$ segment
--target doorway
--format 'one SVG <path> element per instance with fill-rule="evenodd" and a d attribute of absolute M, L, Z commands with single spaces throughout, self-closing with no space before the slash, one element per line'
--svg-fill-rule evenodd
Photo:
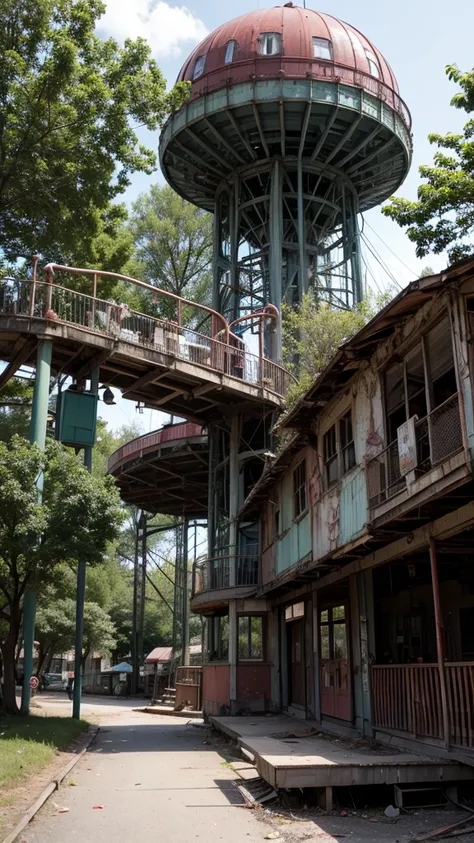
<path fill-rule="evenodd" d="M 348 611 L 346 604 L 341 605 L 322 610 L 319 615 L 321 682 L 321 714 L 348 721 L 352 720 L 351 687 L 348 635 L 348 625 L 347 621 Z"/>
<path fill-rule="evenodd" d="M 288 706 L 306 710 L 306 673 L 305 650 L 305 606 L 303 601 L 286 607 L 285 612 L 288 668 Z"/>

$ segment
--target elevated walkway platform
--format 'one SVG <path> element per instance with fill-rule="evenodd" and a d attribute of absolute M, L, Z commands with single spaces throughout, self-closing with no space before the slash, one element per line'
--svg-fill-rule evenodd
<path fill-rule="evenodd" d="M 311 726 L 309 722 L 296 721 L 287 715 L 254 717 L 209 717 L 213 726 L 236 741 L 239 746 L 251 753 L 259 775 L 275 788 L 325 788 L 367 785 L 432 783 L 436 784 L 474 780 L 474 769 L 455 761 L 431 757 L 385 747 L 370 740 L 346 738 L 320 733 L 317 725 Z M 326 795 L 330 803 L 331 795 L 329 791 Z"/>
<path fill-rule="evenodd" d="M 0 389 L 22 365 L 35 366 L 37 344 L 40 339 L 51 339 L 53 343 L 52 370 L 81 380 L 89 375 L 93 368 L 99 366 L 101 383 L 119 388 L 124 397 L 203 425 L 237 409 L 260 416 L 264 407 L 270 410 L 281 408 L 290 376 L 281 366 L 259 354 L 252 354 L 229 328 L 223 316 L 204 306 L 171 296 L 163 291 L 132 279 L 125 280 L 152 292 L 149 305 L 157 312 L 175 307 L 169 318 L 137 312 L 125 305 L 98 298 L 95 293 L 99 273 L 52 265 L 48 270 L 49 281 L 26 280 L 4 281 L 0 284 L 0 359 L 9 364 L 0 377 Z M 51 282 L 57 271 L 94 277 L 94 295 L 89 295 Z M 168 297 L 163 305 L 159 304 L 160 296 Z M 113 275 L 114 282 L 122 280 L 123 276 Z M 261 325 L 268 315 L 261 313 Z"/>

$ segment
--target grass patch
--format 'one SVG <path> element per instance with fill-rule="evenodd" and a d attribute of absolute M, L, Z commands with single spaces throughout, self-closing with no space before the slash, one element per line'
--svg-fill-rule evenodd
<path fill-rule="evenodd" d="M 88 723 L 82 720 L 78 721 L 71 718 L 30 716 L 25 718 L 21 717 L 8 717 L 0 718 L 0 787 L 6 787 L 17 784 L 28 775 L 39 771 L 54 759 L 57 751 L 67 750 L 72 741 L 88 728 Z"/>

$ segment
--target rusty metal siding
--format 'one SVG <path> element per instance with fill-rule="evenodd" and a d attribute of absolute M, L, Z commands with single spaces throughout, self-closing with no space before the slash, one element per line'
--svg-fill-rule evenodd
<path fill-rule="evenodd" d="M 365 471 L 358 467 L 356 470 L 342 478 L 341 485 L 339 508 L 339 544 L 342 545 L 358 537 L 361 533 L 367 520 L 367 496 Z"/>
<path fill-rule="evenodd" d="M 398 93 L 398 86 L 394 74 L 385 58 L 365 36 L 351 26 L 331 16 L 297 6 L 282 6 L 252 11 L 223 24 L 207 36 L 192 52 L 179 73 L 177 81 L 192 80 L 196 59 L 205 56 L 203 72 L 192 84 L 192 98 L 199 96 L 210 88 L 221 88 L 253 78 L 278 77 L 282 75 L 292 78 L 306 78 L 308 74 L 315 78 L 325 79 L 338 76 L 341 80 L 367 88 L 375 96 L 381 96 L 391 106 Z M 271 56 L 260 55 L 260 35 L 265 32 L 282 33 L 282 53 Z M 313 36 L 332 41 L 333 60 L 321 60 L 313 56 Z M 371 75 L 367 55 L 367 50 L 376 55 L 379 67 L 380 80 Z M 225 63 L 227 43 L 232 40 L 236 42 L 232 62 Z"/>

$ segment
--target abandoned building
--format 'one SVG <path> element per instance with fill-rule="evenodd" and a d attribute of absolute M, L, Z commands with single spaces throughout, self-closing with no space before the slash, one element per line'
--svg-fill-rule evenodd
<path fill-rule="evenodd" d="M 470 260 L 441 274 L 423 278 L 409 285 L 338 351 L 307 392 L 278 423 L 278 433 L 286 442 L 276 456 L 266 454 L 266 468 L 238 511 L 239 535 L 258 536 L 258 543 L 237 550 L 235 580 L 229 580 L 229 558 L 210 558 L 196 565 L 191 609 L 205 616 L 205 663 L 203 667 L 203 708 L 210 715 L 282 710 L 347 734 L 372 736 L 410 748 L 451 748 L 459 759 L 474 757 L 474 505 L 473 469 L 474 425 L 473 400 L 474 260 Z"/>

